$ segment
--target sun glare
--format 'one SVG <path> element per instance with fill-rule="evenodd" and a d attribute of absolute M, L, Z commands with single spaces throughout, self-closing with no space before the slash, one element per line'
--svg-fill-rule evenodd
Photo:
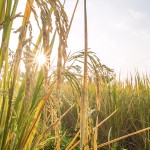
<path fill-rule="evenodd" d="M 39 67 L 43 66 L 46 62 L 46 56 L 42 53 L 38 53 L 36 59 L 36 61 Z"/>
<path fill-rule="evenodd" d="M 26 69 L 25 70 L 25 65 L 22 59 L 20 62 L 20 71 L 24 73 L 25 73 Z"/>

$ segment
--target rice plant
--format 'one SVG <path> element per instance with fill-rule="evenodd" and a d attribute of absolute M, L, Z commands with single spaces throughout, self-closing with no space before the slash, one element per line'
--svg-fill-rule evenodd
<path fill-rule="evenodd" d="M 1 132 L 0 133 L 0 149 L 35 149 L 39 147 L 45 147 L 40 143 L 43 143 L 50 131 L 57 126 L 63 116 L 64 115 L 54 116 L 50 116 L 54 118 L 50 125 L 45 118 L 46 114 L 43 111 L 45 106 L 48 101 L 52 101 L 51 95 L 56 88 L 59 94 L 59 90 L 58 84 L 60 84 L 60 67 L 57 68 L 58 71 L 56 76 L 54 71 L 49 77 L 48 72 L 50 69 L 50 55 L 53 48 L 53 44 L 55 40 L 55 36 L 56 32 L 52 32 L 52 14 L 56 21 L 55 27 L 59 37 L 59 48 L 58 54 L 65 54 L 67 44 L 68 24 L 68 20 L 62 4 L 58 0 L 57 2 L 51 1 L 27 1 L 26 4 L 25 10 L 23 15 L 16 13 L 17 6 L 19 1 L 7 1 L 3 0 L 1 3 L 1 18 L 0 16 L 1 23 L 2 37 L 0 53 L 0 69 L 2 78 L 0 88 L 1 88 L 0 119 Z M 9 59 L 8 55 L 9 51 L 9 40 L 12 34 L 12 25 L 14 21 L 18 17 L 23 17 L 22 23 L 14 33 L 19 35 L 18 41 L 16 41 L 16 45 L 18 43 L 17 49 L 12 51 L 14 51 L 13 59 L 9 64 Z M 39 31 L 40 29 L 39 36 L 35 45 L 33 42 L 32 39 L 32 21 L 36 21 Z M 37 53 L 44 53 L 46 59 L 46 63 L 39 69 L 38 63 L 36 61 L 36 57 Z M 22 77 L 19 67 L 19 65 L 23 58 L 25 66 L 25 72 Z M 37 10 L 35 10 L 35 5 L 38 6 L 39 11 L 41 16 L 37 16 Z M 31 13 L 34 13 L 35 20 L 30 20 Z M 40 124 L 45 124 L 44 129 Z M 54 108 L 56 112 L 56 105 Z M 52 38 L 49 36 L 52 35 Z M 42 47 L 39 45 L 42 44 Z"/>
<path fill-rule="evenodd" d="M 95 53 L 88 48 L 88 29 L 86 0 L 84 0 L 84 50 L 77 51 L 74 53 L 67 53 L 67 42 L 79 0 L 76 1 L 71 19 L 69 19 L 65 11 L 65 1 L 43 0 L 27 0 L 24 12 L 17 12 L 19 0 L 12 1 L 0 0 L 0 31 L 1 35 L 0 58 L 0 150 L 9 150 L 52 149 L 64 149 L 68 150 L 75 149 L 87 150 L 92 149 L 130 149 L 128 150 L 137 149 L 150 149 L 150 92 L 150 85 L 149 76 L 140 77 L 138 73 L 133 77 L 125 82 L 116 80 L 114 71 L 102 63 Z M 52 53 L 55 49 L 53 48 L 56 41 L 57 43 L 57 65 L 52 63 Z M 10 41 L 14 34 L 19 37 L 14 42 L 18 48 L 10 50 Z M 18 29 L 13 29 L 13 23 L 19 18 Z M 21 62 L 25 67 L 25 72 L 21 71 Z M 38 35 L 32 34 L 35 27 Z"/>

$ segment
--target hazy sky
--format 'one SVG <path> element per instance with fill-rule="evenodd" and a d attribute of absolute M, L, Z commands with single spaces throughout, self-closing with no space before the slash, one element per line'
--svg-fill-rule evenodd
<path fill-rule="evenodd" d="M 150 74 L 150 0 L 87 0 L 88 25 L 89 44 L 89 48 L 97 53 L 102 63 L 115 70 L 118 76 L 120 71 L 122 78 L 126 77 L 128 73 L 135 73 L 135 70 L 138 69 L 140 73 L 146 73 L 146 72 Z M 74 52 L 80 50 L 84 48 L 84 37 L 83 33 L 84 31 L 83 26 L 84 28 L 83 7 L 83 0 L 79 0 L 78 8 L 77 9 L 71 30 L 69 35 L 68 46 L 68 51 Z M 70 18 L 73 11 L 76 0 L 66 0 L 65 8 L 69 17 Z M 24 8 L 26 0 L 22 0 L 24 1 L 20 1 L 18 12 L 24 11 Z M 14 36 L 10 41 L 11 46 L 15 49 L 16 45 L 14 41 Z M 37 35 L 37 31 L 33 29 L 33 36 Z M 14 26 L 18 27 L 18 23 L 15 23 Z"/>
<path fill-rule="evenodd" d="M 88 21 L 89 39 L 89 48 L 96 52 L 100 59 L 102 63 L 106 64 L 108 67 L 113 68 L 118 75 L 120 71 L 123 79 L 129 73 L 135 73 L 135 70 L 138 69 L 140 73 L 150 73 L 150 0 L 87 0 Z M 70 34 L 69 39 L 69 50 L 75 51 L 78 50 L 83 49 L 83 0 L 80 0 L 79 3 L 76 14 Z M 66 5 L 67 13 L 71 14 L 75 0 L 67 0 Z"/>

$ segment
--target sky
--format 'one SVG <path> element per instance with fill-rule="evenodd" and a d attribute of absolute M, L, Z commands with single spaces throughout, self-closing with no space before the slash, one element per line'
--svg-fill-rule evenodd
<path fill-rule="evenodd" d="M 134 75 L 137 70 L 142 74 L 148 73 L 150 76 L 150 0 L 87 0 L 88 27 L 88 47 L 97 54 L 101 61 L 101 63 L 106 65 L 115 71 L 115 72 L 118 77 L 121 73 L 121 79 L 127 78 L 127 75 L 132 74 Z M 84 21 L 83 0 L 79 0 L 79 1 L 75 16 L 69 35 L 68 44 L 68 52 L 74 52 L 79 50 L 84 49 Z M 70 19 L 76 2 L 76 0 L 66 0 L 65 9 L 69 19 Z M 20 1 L 17 13 L 25 10 L 24 9 L 26 0 L 22 0 L 24 1 Z M 16 49 L 17 45 L 14 41 L 14 36 L 10 41 L 10 47 Z M 18 20 L 17 19 L 12 28 L 18 28 L 18 24 Z M 33 34 L 35 38 L 37 33 L 36 28 L 33 28 Z M 19 24 L 21 24 L 20 20 Z"/>
<path fill-rule="evenodd" d="M 88 46 L 91 50 L 96 52 L 102 63 L 113 69 L 117 75 L 121 74 L 121 78 L 124 79 L 130 74 L 134 75 L 137 70 L 142 74 L 146 73 L 150 74 L 150 0 L 87 0 L 88 25 L 88 36 L 89 46 Z M 69 49 L 72 51 L 83 49 L 84 45 L 83 26 L 83 0 L 79 2 L 78 6 L 72 27 L 70 33 L 68 44 Z M 66 5 L 66 10 L 68 14 L 72 14 L 73 7 L 71 6 L 75 4 L 75 0 L 67 0 Z"/>

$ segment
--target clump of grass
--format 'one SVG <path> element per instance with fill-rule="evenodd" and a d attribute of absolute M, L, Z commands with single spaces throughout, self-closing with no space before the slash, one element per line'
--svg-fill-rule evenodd
<path fill-rule="evenodd" d="M 79 0 L 77 0 L 70 23 L 64 10 L 64 6 L 59 0 L 55 1 L 51 0 L 31 0 L 26 2 L 26 6 L 23 15 L 16 13 L 19 0 L 13 1 L 0 0 L 0 28 L 2 36 L 0 51 L 0 150 L 8 149 L 9 150 L 16 149 L 20 150 L 25 149 L 43 149 L 48 145 L 58 150 L 62 148 L 73 149 L 77 147 L 81 149 L 96 149 L 104 147 L 108 149 L 119 149 L 123 148 L 128 149 L 150 149 L 150 110 L 149 112 L 150 104 L 150 81 L 148 76 L 141 78 L 138 73 L 133 81 L 133 77 L 125 82 L 116 80 L 113 70 L 102 64 L 94 52 L 88 49 L 86 0 L 84 0 L 85 38 L 85 43 L 84 50 L 67 55 L 67 41 L 69 33 L 75 13 Z M 14 54 L 10 59 L 9 41 L 12 35 L 12 27 L 14 20 L 20 16 L 23 20 L 18 29 L 13 33 L 18 34 L 17 49 L 13 50 Z M 51 55 L 56 37 L 56 33 L 58 36 L 58 51 L 57 66 L 52 71 L 51 60 Z M 46 64 L 40 68 L 35 60 L 36 55 L 39 51 L 44 53 L 46 57 Z M 36 21 L 39 32 L 35 44 L 33 41 L 32 28 L 32 21 Z M 23 75 L 20 71 L 19 66 L 23 56 L 26 71 Z M 34 16 L 34 20 L 30 20 L 31 12 Z M 55 21 L 55 26 L 52 25 L 53 17 Z M 37 14 L 37 8 L 40 13 L 40 18 Z M 84 72 L 82 72 L 81 66 L 84 66 Z M 67 128 L 64 127 L 67 123 Z"/>
<path fill-rule="evenodd" d="M 66 114 L 57 116 L 53 123 L 51 121 L 51 126 L 48 124 L 46 124 L 45 128 L 40 128 L 39 123 L 47 121 L 42 118 L 43 114 L 42 111 L 47 101 L 50 97 L 54 89 L 56 89 L 56 82 L 60 79 L 56 78 L 51 83 L 48 75 L 51 52 L 52 51 L 56 33 L 59 35 L 59 49 L 58 54 L 66 54 L 65 50 L 67 45 L 68 25 L 68 19 L 63 6 L 60 1 L 37 1 L 35 0 L 27 1 L 24 13 L 24 15 L 16 14 L 16 10 L 18 5 L 19 0 L 15 1 L 8 1 L 2 0 L 0 3 L 1 4 L 0 15 L 0 22 L 2 33 L 2 38 L 0 52 L 0 73 L 2 76 L 2 80 L 0 86 L 1 93 L 0 98 L 0 149 L 25 149 L 38 148 L 39 144 L 41 147 L 41 142 L 46 139 L 49 133 L 60 121 L 62 117 Z M 11 64 L 8 64 L 9 60 L 8 54 L 9 52 L 9 40 L 12 34 L 11 30 L 14 20 L 18 17 L 23 17 L 22 23 L 14 33 L 19 34 L 18 42 L 16 40 L 16 44 L 18 43 L 17 49 L 12 51 L 15 53 Z M 38 66 L 34 61 L 37 50 L 39 50 L 40 43 L 42 46 L 42 50 L 46 56 L 48 62 L 46 62 L 46 66 L 39 71 Z M 32 21 L 36 21 L 40 34 L 35 45 L 32 40 Z M 22 58 L 23 56 L 24 58 L 26 72 L 22 77 L 19 69 L 19 65 Z M 52 12 L 55 19 L 56 30 L 54 34 L 50 42 L 50 35 L 53 29 L 52 24 Z M 34 7 L 35 3 L 39 7 L 41 18 L 39 19 L 36 12 L 37 11 Z M 30 20 L 31 13 L 34 13 L 35 20 Z M 39 21 L 42 22 L 42 27 L 41 29 Z M 46 129 L 50 126 L 51 130 Z"/>
<path fill-rule="evenodd" d="M 101 79 L 100 85 L 100 89 L 101 109 L 97 113 L 96 108 L 96 84 L 93 80 L 89 80 L 89 85 L 88 89 L 89 95 L 89 110 L 91 110 L 91 114 L 90 118 L 94 121 L 92 125 L 93 127 L 93 131 L 97 131 L 97 140 L 96 144 L 98 144 L 97 148 L 100 149 L 106 148 L 107 149 L 122 149 L 120 148 L 129 149 L 149 149 L 149 140 L 150 135 L 149 130 L 150 130 L 149 113 L 149 79 L 147 76 L 141 77 L 137 74 L 134 81 L 133 81 L 132 77 L 124 82 L 115 80 L 115 76 L 113 80 L 110 77 L 110 81 Z M 80 142 L 79 138 L 80 128 L 72 138 L 72 141 L 68 145 L 67 149 L 75 149 L 75 147 L 79 147 Z M 69 99 L 74 99 L 74 96 L 65 91 L 67 98 L 69 95 Z M 94 141 L 90 144 L 90 148 L 94 148 Z M 99 123 L 95 122 L 97 119 L 97 115 L 99 119 Z M 68 115 L 72 115 L 69 113 L 67 116 L 70 118 Z M 90 142 L 93 140 L 90 138 Z M 75 119 L 73 122 L 78 120 Z"/>

